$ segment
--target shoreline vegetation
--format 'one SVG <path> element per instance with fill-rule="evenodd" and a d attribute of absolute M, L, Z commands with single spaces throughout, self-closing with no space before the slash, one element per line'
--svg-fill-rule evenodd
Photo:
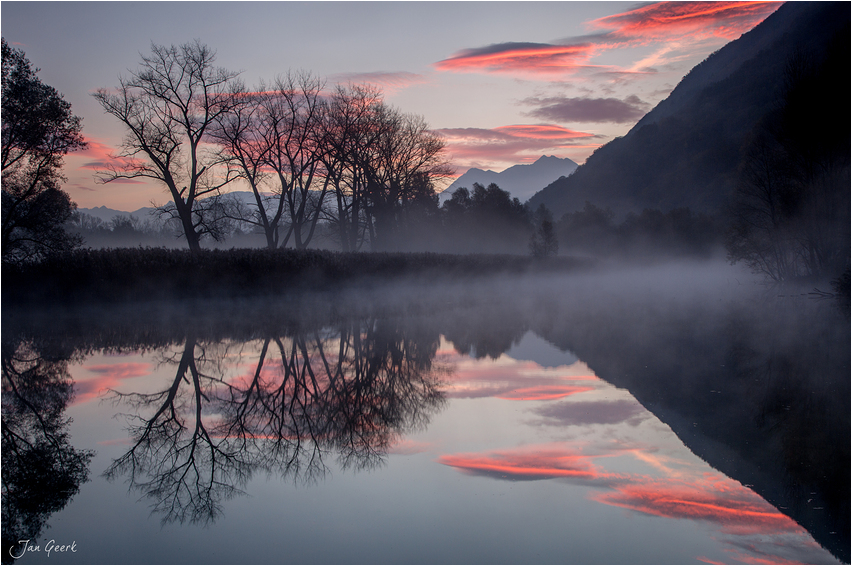
<path fill-rule="evenodd" d="M 2 306 L 83 302 L 108 303 L 147 300 L 264 297 L 312 290 L 333 291 L 337 286 L 363 285 L 380 282 L 443 281 L 505 275 L 556 273 L 588 269 L 599 263 L 593 259 L 566 257 L 537 258 L 529 256 L 501 254 L 477 254 L 463 255 L 423 252 L 340 252 L 324 250 L 262 249 L 203 250 L 195 253 L 185 249 L 147 248 L 114 248 L 110 249 L 80 249 L 50 257 L 38 263 L 3 266 L 2 289 Z"/>

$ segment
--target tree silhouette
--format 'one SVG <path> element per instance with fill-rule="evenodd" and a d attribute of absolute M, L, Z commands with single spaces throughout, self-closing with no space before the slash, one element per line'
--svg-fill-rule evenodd
<path fill-rule="evenodd" d="M 740 166 L 739 180 L 730 211 L 730 228 L 726 244 L 731 262 L 744 261 L 753 271 L 764 274 L 777 282 L 803 276 L 838 277 L 850 264 L 850 230 L 850 143 L 848 130 L 829 128 L 814 137 L 814 125 L 829 123 L 841 116 L 849 117 L 849 89 L 836 88 L 837 68 L 849 68 L 849 28 L 833 39 L 824 58 L 818 61 L 806 53 L 797 53 L 787 62 L 784 94 L 777 107 L 768 112 L 753 130 Z"/>
<path fill-rule="evenodd" d="M 21 262 L 39 260 L 48 254 L 68 250 L 80 245 L 81 239 L 67 233 L 63 227 L 76 207 L 67 193 L 61 190 L 63 157 L 66 153 L 87 147 L 81 132 L 81 119 L 71 113 L 71 107 L 54 88 L 42 83 L 22 51 L 10 47 L 4 38 L 2 42 L 2 167 L 2 254 L 4 262 Z"/>
<path fill-rule="evenodd" d="M 179 219 L 190 250 L 200 251 L 200 240 L 205 234 L 217 239 L 222 239 L 227 216 L 215 197 L 232 177 L 217 175 L 219 160 L 215 152 L 205 151 L 203 143 L 215 120 L 233 107 L 233 98 L 228 94 L 229 83 L 238 74 L 213 65 L 216 55 L 208 46 L 196 42 L 168 47 L 152 44 L 151 55 L 143 56 L 141 67 L 126 78 L 121 78 L 115 94 L 102 87 L 93 95 L 106 112 L 120 120 L 128 133 L 117 156 L 119 163 L 111 165 L 99 173 L 100 182 L 106 183 L 120 179 L 151 178 L 165 185 L 172 200 L 160 210 L 165 215 Z"/>
<path fill-rule="evenodd" d="M 188 335 L 180 353 L 162 360 L 176 366 L 175 378 L 162 389 L 153 393 L 113 393 L 115 401 L 132 407 L 137 413 L 128 415 L 133 446 L 110 466 L 105 475 L 111 479 L 126 475 L 130 486 L 152 501 L 152 511 L 162 515 L 162 522 L 206 523 L 217 520 L 224 500 L 240 494 L 254 473 L 260 471 L 300 481 L 316 481 L 326 473 L 325 458 L 334 453 L 343 468 L 363 469 L 377 466 L 400 434 L 426 425 L 431 413 L 441 408 L 444 398 L 438 389 L 440 372 L 431 365 L 439 341 L 407 338 L 401 329 L 385 329 L 375 321 L 349 320 L 334 329 L 297 330 L 284 337 L 272 336 L 262 340 L 256 365 L 249 375 L 227 379 L 224 359 L 243 344 L 225 342 L 203 342 Z"/>
<path fill-rule="evenodd" d="M 558 252 L 558 242 L 555 233 L 552 215 L 544 204 L 540 204 L 534 215 L 533 223 L 534 225 L 534 231 L 529 244 L 531 254 L 535 257 L 547 257 L 556 256 Z"/>
<path fill-rule="evenodd" d="M 64 508 L 88 479 L 88 468 L 93 452 L 75 449 L 70 443 L 67 430 L 69 419 L 62 416 L 73 395 L 73 383 L 69 374 L 67 359 L 49 360 L 29 342 L 4 340 L 2 354 L 2 562 L 11 564 L 13 557 L 22 554 L 20 541 L 35 540 L 46 525 L 49 516 Z"/>
<path fill-rule="evenodd" d="M 295 248 L 304 249 L 310 243 L 317 225 L 329 181 L 323 171 L 320 121 L 323 115 L 324 105 L 320 94 L 323 86 L 320 80 L 306 72 L 278 78 L 270 88 L 263 81 L 250 92 L 243 84 L 235 84 L 231 93 L 233 104 L 230 110 L 217 117 L 215 127 L 211 130 L 210 139 L 221 147 L 225 159 L 250 186 L 255 200 L 253 213 L 238 215 L 238 219 L 260 227 L 264 233 L 269 248 L 285 247 L 292 236 Z M 314 190 L 319 183 L 323 188 Z"/>

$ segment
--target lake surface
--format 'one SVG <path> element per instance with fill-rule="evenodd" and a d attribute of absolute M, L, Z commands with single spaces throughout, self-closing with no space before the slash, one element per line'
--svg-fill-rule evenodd
<path fill-rule="evenodd" d="M 694 265 L 641 270 L 434 287 L 427 282 L 253 301 L 3 311 L 3 559 L 9 541 L 31 540 L 12 549 L 18 563 L 834 563 L 849 562 L 850 322 L 833 302 L 767 289 L 733 268 Z"/>

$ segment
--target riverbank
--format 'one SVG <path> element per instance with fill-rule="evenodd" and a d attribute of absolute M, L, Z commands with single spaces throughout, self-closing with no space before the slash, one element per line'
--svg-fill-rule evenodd
<path fill-rule="evenodd" d="M 345 253 L 322 250 L 257 249 L 206 250 L 193 254 L 188 251 L 160 248 L 118 248 L 97 250 L 85 249 L 47 259 L 41 263 L 21 266 L 3 265 L 2 298 L 4 305 L 28 303 L 55 304 L 83 301 L 112 302 L 146 299 L 228 298 L 277 295 L 308 290 L 331 290 L 342 284 L 368 285 L 372 282 L 450 280 L 497 276 L 505 274 L 546 273 L 587 269 L 596 263 L 592 260 L 567 257 L 542 259 L 524 256 L 479 254 L 467 255 L 424 253 Z"/>

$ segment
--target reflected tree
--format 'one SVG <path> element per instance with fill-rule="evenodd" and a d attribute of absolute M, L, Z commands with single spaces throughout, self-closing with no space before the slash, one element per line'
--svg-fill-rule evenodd
<path fill-rule="evenodd" d="M 249 344 L 260 349 L 250 372 L 230 379 L 224 361 L 248 346 L 229 342 L 203 342 L 188 336 L 180 354 L 162 360 L 176 366 L 175 378 L 164 388 L 152 393 L 114 393 L 114 399 L 135 409 L 137 414 L 129 415 L 133 446 L 106 470 L 108 479 L 127 475 L 130 486 L 153 501 L 153 510 L 162 516 L 162 522 L 208 523 L 220 515 L 223 501 L 240 493 L 255 472 L 259 471 L 299 481 L 316 481 L 328 471 L 324 459 L 334 453 L 342 468 L 361 469 L 379 466 L 399 435 L 426 425 L 431 414 L 443 407 L 443 394 L 439 391 L 441 368 L 432 367 L 438 344 L 438 336 L 410 338 L 402 329 L 374 321 L 349 320 L 334 329 L 303 330 L 284 337 L 274 336 Z"/>
<path fill-rule="evenodd" d="M 231 450 L 226 439 L 216 436 L 216 421 L 205 409 L 215 395 L 214 389 L 223 382 L 221 376 L 200 371 L 208 360 L 209 347 L 199 344 L 194 336 L 188 336 L 179 355 L 164 358 L 163 362 L 176 364 L 175 377 L 165 388 L 151 393 L 114 393 L 115 398 L 139 410 L 152 409 L 154 415 L 146 417 L 130 415 L 130 432 L 134 442 L 131 448 L 108 468 L 104 475 L 110 479 L 127 473 L 131 487 L 140 491 L 153 501 L 153 511 L 163 515 L 163 524 L 174 521 L 198 523 L 215 519 L 221 511 L 220 502 L 238 494 L 251 476 L 251 463 L 241 457 L 240 452 Z"/>
<path fill-rule="evenodd" d="M 93 452 L 75 449 L 70 443 L 67 429 L 70 419 L 63 416 L 66 407 L 73 397 L 73 383 L 69 373 L 67 359 L 49 359 L 38 351 L 30 342 L 3 343 L 2 358 L 2 563 L 11 563 L 21 552 L 21 541 L 35 540 L 44 528 L 49 517 L 66 506 L 88 478 L 88 468 Z"/>

